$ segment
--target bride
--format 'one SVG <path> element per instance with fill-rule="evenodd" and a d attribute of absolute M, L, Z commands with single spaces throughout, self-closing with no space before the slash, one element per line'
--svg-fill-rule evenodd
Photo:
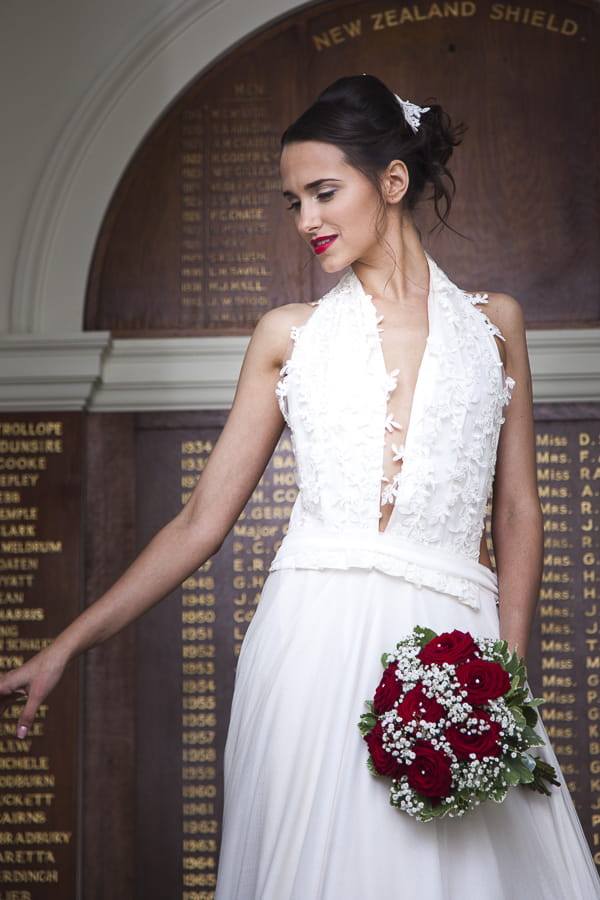
<path fill-rule="evenodd" d="M 388 806 L 387 787 L 369 773 L 357 722 L 381 675 L 380 656 L 417 624 L 439 631 L 458 629 L 480 636 L 499 636 L 526 653 L 541 574 L 542 528 L 535 477 L 531 389 L 522 314 L 515 300 L 503 294 L 469 294 L 457 288 L 424 252 L 413 218 L 414 206 L 429 193 L 441 222 L 449 212 L 452 182 L 446 165 L 460 135 L 439 105 L 423 108 L 400 99 L 375 77 L 357 75 L 333 83 L 283 135 L 281 165 L 283 194 L 298 233 L 327 273 L 349 269 L 335 288 L 313 305 L 292 303 L 266 313 L 251 339 L 229 419 L 188 505 L 161 530 L 121 578 L 36 657 L 0 679 L 5 706 L 27 693 L 16 734 L 25 738 L 39 706 L 74 656 L 111 636 L 166 595 L 217 550 L 257 484 L 287 420 L 295 443 L 299 496 L 240 655 L 225 762 L 226 791 L 222 849 L 216 897 L 220 900 L 370 900 L 384 896 L 414 900 L 589 900 L 600 897 L 600 883 L 566 787 L 553 790 L 550 799 L 518 788 L 501 804 L 485 803 L 462 819 L 420 823 Z M 493 490 L 494 573 L 482 530 L 489 491 Z M 544 756 L 557 765 L 548 746 Z"/>

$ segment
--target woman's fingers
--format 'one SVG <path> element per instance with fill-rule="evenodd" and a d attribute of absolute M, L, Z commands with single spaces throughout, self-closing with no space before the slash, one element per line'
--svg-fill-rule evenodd
<path fill-rule="evenodd" d="M 27 735 L 33 723 L 39 707 L 44 697 L 37 699 L 32 692 L 27 697 L 24 707 L 17 721 L 16 736 L 20 739 L 24 739 Z"/>
<path fill-rule="evenodd" d="M 23 701 L 27 702 L 29 698 L 27 689 L 24 687 L 18 687 L 13 689 L 9 688 L 4 688 L 3 696 L 0 696 L 0 716 L 8 709 Z M 22 735 L 25 736 L 26 732 Z"/>
<path fill-rule="evenodd" d="M 8 673 L 0 680 L 0 714 L 20 701 L 25 703 L 17 721 L 17 737 L 21 739 L 26 737 L 33 724 L 37 711 L 58 680 L 62 671 L 62 665 L 56 666 L 51 659 L 47 657 L 46 651 L 42 651 L 23 666 Z"/>

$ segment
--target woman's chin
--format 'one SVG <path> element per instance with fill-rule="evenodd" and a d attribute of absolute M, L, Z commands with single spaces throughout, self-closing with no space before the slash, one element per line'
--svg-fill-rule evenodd
<path fill-rule="evenodd" d="M 330 259 L 324 258 L 317 258 L 322 271 L 328 274 L 333 274 L 343 270 L 349 263 L 340 261 L 339 259 L 331 258 Z"/>

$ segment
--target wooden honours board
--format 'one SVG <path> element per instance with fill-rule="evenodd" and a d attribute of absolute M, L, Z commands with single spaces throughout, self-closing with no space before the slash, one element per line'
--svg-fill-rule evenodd
<path fill-rule="evenodd" d="M 133 157 L 110 204 L 99 238 L 89 281 L 86 309 L 86 329 L 110 329 L 121 335 L 247 333 L 266 309 L 291 300 L 314 300 L 330 284 L 295 233 L 280 193 L 278 165 L 280 134 L 335 77 L 367 71 L 381 77 L 400 94 L 423 104 L 435 97 L 457 120 L 467 122 L 468 132 L 452 163 L 458 189 L 451 223 L 464 237 L 447 231 L 428 237 L 429 218 L 421 215 L 426 244 L 454 280 L 468 289 L 512 292 L 522 302 L 530 325 L 590 325 L 600 320 L 598 292 L 600 262 L 599 143 L 595 138 L 599 64 L 599 13 L 597 3 L 548 0 L 538 7 L 481 0 L 455 0 L 389 5 L 332 1 L 315 4 L 267 29 L 235 49 L 191 84 L 164 114 Z"/>
<path fill-rule="evenodd" d="M 578 808 L 596 860 L 600 864 L 600 636 L 600 408 L 582 406 L 565 409 L 539 408 L 536 438 L 538 488 L 544 520 L 544 567 L 531 667 L 533 688 L 545 699 L 542 715 L 568 785 Z"/>
<path fill-rule="evenodd" d="M 86 665 L 85 718 L 77 716 L 77 671 L 73 668 L 40 717 L 29 741 L 16 743 L 14 712 L 0 722 L 1 868 L 0 897 L 27 900 L 72 896 L 79 876 L 85 896 L 153 900 L 211 900 L 215 882 L 222 806 L 222 761 L 236 659 L 247 627 L 258 604 L 271 559 L 283 536 L 296 491 L 291 443 L 284 435 L 262 480 L 219 553 L 126 634 L 94 652 Z M 84 455 L 79 414 L 0 416 L 0 522 L 2 526 L 0 568 L 0 659 L 3 669 L 12 666 L 49 640 L 79 609 L 81 458 L 89 458 L 86 517 L 89 600 L 111 581 L 135 551 L 187 500 L 221 431 L 225 412 L 92 416 L 87 426 L 87 450 Z M 542 713 L 596 859 L 600 863 L 600 744 L 598 710 L 600 706 L 599 561 L 600 407 L 592 406 L 538 408 L 536 436 L 539 491 L 545 519 L 545 569 L 531 653 L 531 680 L 535 692 L 547 700 Z M 78 795 L 83 805 L 83 868 L 77 865 Z M 84 723 L 84 784 L 78 781 L 78 733 Z"/>
<path fill-rule="evenodd" d="M 82 414 L 24 414 L 0 413 L 0 670 L 13 669 L 43 647 L 79 612 L 81 601 L 81 525 L 83 421 Z M 78 666 L 73 666 L 66 674 L 59 689 L 42 708 L 26 740 L 16 740 L 15 728 L 21 705 L 16 703 L 0 720 L 0 898 L 10 900 L 60 900 L 75 896 L 77 873 L 79 754 Z"/>

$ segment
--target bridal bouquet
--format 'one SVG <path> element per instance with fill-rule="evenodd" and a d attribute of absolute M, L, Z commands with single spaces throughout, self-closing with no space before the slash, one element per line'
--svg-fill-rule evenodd
<path fill-rule="evenodd" d="M 474 639 L 469 632 L 456 631 L 439 634 L 418 625 L 409 636 L 398 643 L 395 651 L 382 657 L 384 672 L 372 701 L 366 703 L 368 711 L 361 716 L 359 727 L 369 748 L 368 766 L 374 774 L 391 777 L 390 803 L 422 822 L 447 815 L 460 816 L 487 798 L 501 803 L 511 786 L 522 784 L 549 795 L 548 783 L 557 785 L 555 768 L 529 753 L 529 748 L 545 744 L 534 729 L 537 719 L 536 707 L 544 701 L 529 696 L 524 661 L 508 651 L 507 642 L 485 638 Z"/>

